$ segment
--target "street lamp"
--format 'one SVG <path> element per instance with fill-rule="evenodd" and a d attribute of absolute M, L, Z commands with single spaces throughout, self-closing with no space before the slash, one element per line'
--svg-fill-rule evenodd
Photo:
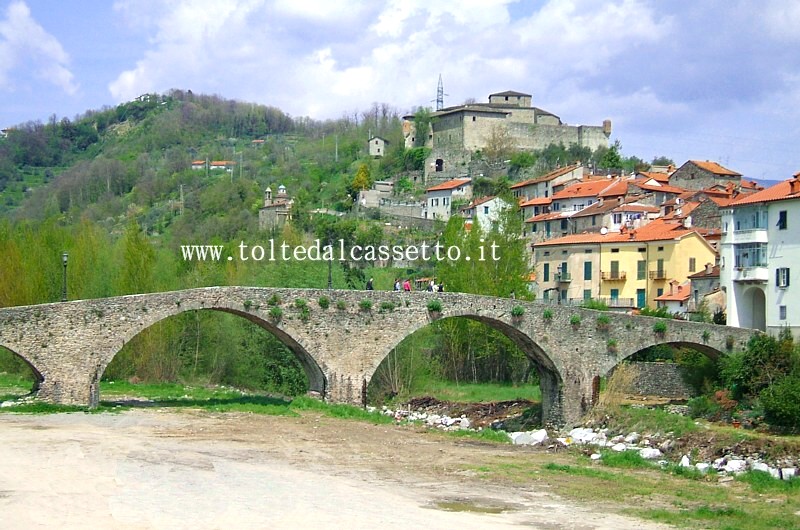
<path fill-rule="evenodd" d="M 331 249 L 331 253 L 330 258 L 328 261 L 328 284 L 327 286 L 328 290 L 332 290 L 332 267 L 333 255 L 332 251 L 333 243 L 331 239 L 329 238 L 328 242 Z"/>
<path fill-rule="evenodd" d="M 67 302 L 67 270 L 68 254 L 65 250 L 62 254 L 63 271 L 62 294 L 62 302 Z"/>

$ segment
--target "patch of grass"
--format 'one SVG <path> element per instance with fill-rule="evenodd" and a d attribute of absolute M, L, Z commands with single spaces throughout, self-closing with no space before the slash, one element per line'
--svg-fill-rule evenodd
<path fill-rule="evenodd" d="M 468 430 L 441 431 L 445 434 L 452 437 L 461 438 L 468 438 L 495 443 L 501 443 L 508 444 L 512 442 L 510 438 L 504 431 L 496 431 L 492 429 L 483 429 L 479 431 Z"/>
<path fill-rule="evenodd" d="M 675 437 L 679 437 L 687 433 L 698 431 L 699 429 L 692 418 L 671 414 L 659 409 L 636 408 L 625 406 L 614 407 L 613 415 L 609 419 L 607 426 L 612 429 L 627 432 L 673 432 Z M 597 413 L 602 413 L 602 409 L 598 408 Z"/>
<path fill-rule="evenodd" d="M 758 493 L 775 492 L 796 493 L 800 492 L 800 478 L 794 477 L 789 480 L 784 480 L 773 478 L 769 473 L 761 471 L 750 471 L 736 476 L 736 480 L 749 484 L 753 491 Z"/>
<path fill-rule="evenodd" d="M 292 400 L 290 407 L 294 410 L 311 410 L 322 413 L 327 416 L 335 418 L 346 419 L 353 419 L 367 421 L 376 424 L 383 424 L 394 423 L 395 420 L 391 417 L 383 415 L 376 411 L 370 412 L 359 407 L 343 404 L 334 404 L 326 403 L 316 399 L 305 396 L 301 396 Z"/>
<path fill-rule="evenodd" d="M 611 451 L 603 451 L 601 460 L 602 464 L 607 466 L 626 469 L 645 468 L 649 469 L 654 467 L 653 463 L 641 457 L 637 451 L 629 451 L 624 451 L 619 452 Z"/>

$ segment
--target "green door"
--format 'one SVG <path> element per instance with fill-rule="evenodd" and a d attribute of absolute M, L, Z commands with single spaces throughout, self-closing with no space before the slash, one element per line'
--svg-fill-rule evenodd
<path fill-rule="evenodd" d="M 646 305 L 646 293 L 645 289 L 637 289 L 637 307 L 640 308 L 644 308 Z"/>

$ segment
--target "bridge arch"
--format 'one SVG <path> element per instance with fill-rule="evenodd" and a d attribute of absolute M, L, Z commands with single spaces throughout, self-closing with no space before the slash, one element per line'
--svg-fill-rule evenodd
<path fill-rule="evenodd" d="M 379 366 L 401 342 L 416 332 L 434 323 L 450 319 L 463 318 L 481 323 L 501 333 L 510 339 L 529 359 L 533 361 L 538 372 L 542 397 L 542 414 L 543 420 L 550 418 L 560 409 L 562 378 L 560 371 L 553 360 L 541 346 L 531 337 L 523 331 L 499 318 L 475 313 L 470 311 L 451 311 L 443 313 L 437 320 L 419 321 L 414 321 L 404 329 L 402 334 L 393 340 L 387 343 L 381 355 L 375 357 L 365 373 L 366 380 L 371 381 Z"/>
<path fill-rule="evenodd" d="M 20 353 L 10 346 L 0 342 L 0 349 L 4 349 L 11 353 L 16 358 L 22 361 L 30 370 L 33 376 L 34 382 L 31 391 L 32 393 L 37 391 L 44 380 L 44 377 L 41 370 L 35 366 L 31 360 L 27 356 Z"/>
<path fill-rule="evenodd" d="M 260 312 L 248 311 L 232 307 L 234 304 L 219 303 L 197 306 L 191 305 L 183 306 L 176 303 L 173 307 L 148 312 L 147 317 L 140 320 L 134 325 L 121 334 L 121 340 L 119 344 L 101 353 L 101 361 L 91 385 L 93 394 L 93 403 L 98 403 L 97 384 L 113 358 L 121 351 L 122 347 L 139 334 L 160 322 L 169 318 L 191 311 L 214 311 L 238 316 L 258 326 L 272 334 L 294 354 L 304 371 L 309 382 L 309 390 L 324 396 L 327 388 L 327 379 L 321 367 L 310 353 L 308 347 L 300 334 L 293 330 L 291 326 L 283 323 L 279 326 L 271 319 Z"/>

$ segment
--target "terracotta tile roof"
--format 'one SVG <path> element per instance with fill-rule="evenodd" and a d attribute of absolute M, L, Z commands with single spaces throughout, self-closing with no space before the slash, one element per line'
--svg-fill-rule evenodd
<path fill-rule="evenodd" d="M 553 200 L 586 197 L 597 197 L 608 188 L 617 182 L 606 179 L 597 180 L 583 181 L 569 186 L 558 192 L 553 195 Z"/>
<path fill-rule="evenodd" d="M 677 240 L 693 233 L 699 235 L 695 229 L 685 229 L 681 223 L 667 222 L 661 219 L 657 219 L 637 229 L 625 232 L 601 234 L 594 233 L 574 234 L 538 243 L 534 246 L 549 246 L 574 244 L 642 242 L 657 241 Z"/>
<path fill-rule="evenodd" d="M 557 169 L 539 177 L 527 180 L 510 186 L 511 189 L 515 189 L 538 183 L 552 180 L 558 177 L 569 173 L 579 168 L 580 164 L 574 164 Z"/>
<path fill-rule="evenodd" d="M 635 181 L 633 184 L 641 189 L 649 191 L 678 194 L 684 193 L 686 190 L 682 188 L 677 187 L 663 184 L 654 184 L 648 183 L 650 179 L 649 178 L 646 182 L 643 178 L 641 181 Z"/>
<path fill-rule="evenodd" d="M 671 294 L 667 292 L 655 298 L 656 301 L 686 301 L 690 297 L 691 291 L 690 287 L 688 282 L 681 285 L 676 286 Z"/>
<path fill-rule="evenodd" d="M 645 171 L 641 171 L 636 173 L 648 179 L 652 179 L 662 183 L 668 183 L 670 175 L 668 173 L 658 172 Z"/>
<path fill-rule="evenodd" d="M 541 205 L 548 205 L 552 203 L 552 198 L 548 197 L 537 197 L 539 198 L 534 198 L 520 203 L 520 206 L 523 207 Z"/>
<path fill-rule="evenodd" d="M 729 204 L 730 207 L 735 207 L 766 202 L 771 202 L 781 200 L 800 199 L 800 173 L 793 178 L 783 181 L 761 191 L 741 197 L 738 197 Z"/>
<path fill-rule="evenodd" d="M 762 190 L 765 188 L 757 183 L 757 182 L 744 179 L 742 179 L 740 183 L 740 187 L 743 189 Z"/>
<path fill-rule="evenodd" d="M 490 201 L 496 197 L 497 196 L 486 196 L 473 200 L 465 209 L 473 208 Z"/>
<path fill-rule="evenodd" d="M 705 170 L 718 175 L 727 176 L 741 176 L 741 174 L 737 172 L 728 169 L 715 162 L 707 161 L 700 161 L 690 160 L 689 162 Z"/>
<path fill-rule="evenodd" d="M 427 189 L 426 192 L 454 189 L 465 185 L 471 183 L 471 179 L 467 178 L 461 178 L 459 179 L 454 179 L 444 182 L 432 187 Z"/>
<path fill-rule="evenodd" d="M 628 190 L 628 185 L 631 179 L 618 178 L 620 179 L 614 179 L 614 182 L 604 190 L 598 194 L 598 197 L 613 197 L 627 194 Z"/>
<path fill-rule="evenodd" d="M 660 208 L 655 206 L 640 204 L 623 204 L 613 209 L 614 212 L 631 212 L 654 213 L 660 213 Z"/>
<path fill-rule="evenodd" d="M 720 270 L 719 266 L 712 266 L 708 272 L 704 269 L 698 272 L 692 274 L 687 277 L 690 279 L 719 278 L 720 274 Z"/>
<path fill-rule="evenodd" d="M 549 213 L 544 213 L 537 215 L 525 220 L 526 223 L 532 222 L 536 222 L 549 220 L 567 218 L 560 212 L 547 212 Z"/>

